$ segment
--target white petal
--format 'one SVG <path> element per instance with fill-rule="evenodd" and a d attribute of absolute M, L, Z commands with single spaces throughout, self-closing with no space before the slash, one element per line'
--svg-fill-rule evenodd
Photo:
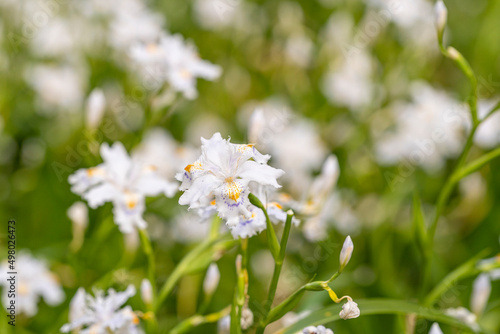
<path fill-rule="evenodd" d="M 237 176 L 248 181 L 253 181 L 258 183 L 262 185 L 269 185 L 273 186 L 277 188 L 282 187 L 277 183 L 277 179 L 284 174 L 284 170 L 274 168 L 267 165 L 263 165 L 253 161 L 246 161 L 243 165 Z"/>
<path fill-rule="evenodd" d="M 111 201 L 119 195 L 118 191 L 111 185 L 107 183 L 102 184 L 98 185 L 86 192 L 83 196 L 88 202 L 89 206 L 94 209 L 102 205 L 107 202 Z"/>
<path fill-rule="evenodd" d="M 184 205 L 188 205 L 192 208 L 196 208 L 202 206 L 204 206 L 206 201 L 210 202 L 211 198 L 209 199 L 213 190 L 220 186 L 223 182 L 212 174 L 206 174 L 194 180 L 190 188 L 185 191 L 183 195 L 179 199 L 179 204 Z"/>
<path fill-rule="evenodd" d="M 123 144 L 119 142 L 115 142 L 111 147 L 106 143 L 102 144 L 100 149 L 101 157 L 102 157 L 108 173 L 115 179 L 120 183 L 126 180 L 127 174 L 131 168 L 132 162 Z"/>
<path fill-rule="evenodd" d="M 175 193 L 178 187 L 178 183 L 169 182 L 159 177 L 156 173 L 149 172 L 140 177 L 140 179 L 135 183 L 134 187 L 137 191 L 144 195 L 151 196 L 155 196 L 162 193 L 168 194 L 167 197 L 172 197 Z"/>

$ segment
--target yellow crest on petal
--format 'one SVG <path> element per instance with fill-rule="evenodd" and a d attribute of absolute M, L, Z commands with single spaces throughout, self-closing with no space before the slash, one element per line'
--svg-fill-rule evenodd
<path fill-rule="evenodd" d="M 241 194 L 243 189 L 242 188 L 237 182 L 235 182 L 233 178 L 227 178 L 225 181 L 225 192 L 228 198 L 236 202 L 237 202 Z"/>

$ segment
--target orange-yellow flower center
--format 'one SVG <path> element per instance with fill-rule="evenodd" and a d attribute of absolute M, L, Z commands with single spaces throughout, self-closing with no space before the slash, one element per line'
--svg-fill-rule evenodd
<path fill-rule="evenodd" d="M 202 168 L 202 164 L 199 162 L 195 162 L 194 164 L 190 164 L 185 167 L 184 170 L 190 173 L 191 173 L 192 170 L 201 170 Z"/>
<path fill-rule="evenodd" d="M 236 202 L 237 202 L 241 194 L 242 190 L 241 186 L 236 182 L 235 183 L 234 179 L 231 177 L 225 179 L 227 197 L 232 200 Z"/>

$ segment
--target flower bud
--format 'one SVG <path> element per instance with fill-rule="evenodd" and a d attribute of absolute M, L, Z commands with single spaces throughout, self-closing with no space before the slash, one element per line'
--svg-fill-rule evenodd
<path fill-rule="evenodd" d="M 73 224 L 77 225 L 83 229 L 87 228 L 88 222 L 88 209 L 85 203 L 78 201 L 80 202 L 75 202 L 67 211 L 67 216 L 69 217 Z"/>
<path fill-rule="evenodd" d="M 478 316 L 482 314 L 487 304 L 491 291 L 491 284 L 490 279 L 488 275 L 483 273 L 476 278 L 473 284 L 473 288 L 470 305 L 472 312 Z"/>
<path fill-rule="evenodd" d="M 143 279 L 141 283 L 140 292 L 141 290 L 141 297 L 143 301 L 146 305 L 151 305 L 153 301 L 153 294 L 151 282 L 147 279 Z"/>
<path fill-rule="evenodd" d="M 347 236 L 347 237 L 344 242 L 340 255 L 340 257 L 339 272 L 343 271 L 344 268 L 348 263 L 351 257 L 353 250 L 354 246 L 350 236 Z"/>
<path fill-rule="evenodd" d="M 265 117 L 262 109 L 257 108 L 252 114 L 249 120 L 248 139 L 250 143 L 256 144 L 260 143 L 268 123 Z"/>
<path fill-rule="evenodd" d="M 104 94 L 100 88 L 95 88 L 90 94 L 87 100 L 86 107 L 86 127 L 91 130 L 95 130 L 98 126 L 103 116 L 105 110 L 106 102 Z"/>
<path fill-rule="evenodd" d="M 435 17 L 436 27 L 438 32 L 439 40 L 441 41 L 444 29 L 447 22 L 447 10 L 446 6 L 442 0 L 438 0 L 435 5 Z"/>
<path fill-rule="evenodd" d="M 75 202 L 67 211 L 67 215 L 72 222 L 73 239 L 70 245 L 70 249 L 74 252 L 81 248 L 84 238 L 84 234 L 86 229 L 88 225 L 88 209 L 86 205 L 82 202 Z"/>
<path fill-rule="evenodd" d="M 212 295 L 216 289 L 219 283 L 220 277 L 220 273 L 218 268 L 216 264 L 212 263 L 209 267 L 206 274 L 203 284 L 203 288 L 206 295 Z"/>
<path fill-rule="evenodd" d="M 339 315 L 343 320 L 351 319 L 359 317 L 360 313 L 360 311 L 357 304 L 351 299 L 349 299 L 342 307 L 342 309 Z"/>
<path fill-rule="evenodd" d="M 433 323 L 429 332 L 429 334 L 443 334 L 443 332 L 442 331 L 437 323 Z"/>

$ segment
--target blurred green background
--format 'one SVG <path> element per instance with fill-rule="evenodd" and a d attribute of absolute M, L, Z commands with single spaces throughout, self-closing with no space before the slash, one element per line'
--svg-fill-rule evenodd
<path fill-rule="evenodd" d="M 338 155 L 341 171 L 337 188 L 349 194 L 346 198 L 361 224 L 354 238 L 355 251 L 347 270 L 335 283 L 336 289 L 355 298 L 382 297 L 417 300 L 421 277 L 422 261 L 411 225 L 411 201 L 414 191 L 421 196 L 427 221 L 432 218 L 437 195 L 453 165 L 452 159 L 438 173 L 430 174 L 418 168 L 394 188 L 388 184 L 387 173 L 398 173 L 400 166 L 386 167 L 379 165 L 374 157 L 371 124 L 385 115 L 383 109 L 396 99 L 407 97 L 408 81 L 424 80 L 449 92 L 460 100 L 465 100 L 469 91 L 468 81 L 453 64 L 437 52 L 437 41 L 426 47 L 417 44 L 393 21 L 378 26 L 379 31 L 364 50 L 370 54 L 375 67 L 370 79 L 378 86 L 372 103 L 357 112 L 348 107 L 332 104 L 322 92 L 322 80 L 331 65 L 343 61 L 342 49 L 324 32 L 329 19 L 340 12 L 351 16 L 354 33 L 363 32 L 363 24 L 380 10 L 373 4 L 355 0 L 337 1 L 227 1 L 225 9 L 234 11 L 245 2 L 244 18 L 236 24 L 209 29 L 199 24 L 192 1 L 153 1 L 148 6 L 161 15 L 169 32 L 181 34 L 195 43 L 202 58 L 222 67 L 223 75 L 214 82 L 198 80 L 199 97 L 195 100 L 179 99 L 171 116 L 160 124 L 179 141 L 199 145 L 197 130 L 219 131 L 234 142 L 245 142 L 247 138 L 246 118 L 241 110 L 250 103 L 279 96 L 298 116 L 311 120 L 330 152 Z M 0 108 L 2 121 L 0 129 L 0 215 L 5 222 L 13 217 L 17 222 L 17 247 L 50 260 L 53 272 L 59 276 L 66 293 L 65 303 L 52 308 L 40 302 L 38 315 L 30 319 L 20 317 L 16 333 L 54 333 L 66 322 L 69 301 L 79 286 L 90 287 L 97 283 L 103 288 L 114 286 L 121 289 L 131 282 L 138 286 L 145 273 L 145 258 L 140 249 L 129 269 L 115 268 L 124 251 L 123 235 L 108 220 L 110 233 L 103 232 L 102 220 L 111 214 L 111 203 L 90 212 L 90 221 L 83 247 L 75 255 L 67 250 L 73 234 L 66 211 L 79 197 L 71 192 L 66 177 L 77 169 L 95 166 L 101 160 L 86 151 L 89 138 L 84 127 L 84 108 L 74 113 L 41 113 L 36 91 L 27 83 L 26 70 L 31 64 L 59 61 L 34 55 L 28 42 L 14 47 L 8 33 L 22 36 L 23 25 L 4 5 L 0 17 L 1 29 Z M 455 189 L 437 234 L 433 278 L 434 283 L 486 247 L 495 255 L 499 251 L 500 221 L 500 161 L 496 161 L 479 171 L 485 187 L 476 197 Z M 500 2 L 483 0 L 470 1 L 450 0 L 446 2 L 449 14 L 446 42 L 464 53 L 478 77 L 482 98 L 494 98 L 500 88 Z M 297 228 L 292 232 L 283 275 L 291 278 L 281 283 L 278 295 L 282 298 L 311 278 L 326 279 L 336 268 L 344 234 L 331 228 L 327 239 L 318 243 L 308 242 Z M 104 49 L 82 57 L 86 70 L 85 97 L 95 87 L 110 85 L 121 87 L 125 104 L 133 103 L 146 112 L 152 92 L 140 90 L 136 76 L 119 63 Z M 202 273 L 184 278 L 160 313 L 160 326 L 166 330 L 194 312 L 203 277 Z M 392 316 L 363 316 L 353 321 L 337 322 L 330 327 L 337 333 L 402 333 L 402 319 Z M 101 124 L 99 142 L 122 141 L 129 150 L 141 140 L 144 130 L 144 117 L 133 118 L 128 128 L 117 125 L 113 114 L 107 109 L 108 131 Z M 159 283 L 163 282 L 192 244 L 181 243 L 171 238 L 154 238 Z M 269 266 L 267 276 L 250 268 L 250 294 L 260 302 L 264 300 L 272 267 L 265 253 L 266 237 L 262 234 L 250 240 L 249 251 L 259 266 Z M 218 310 L 231 303 L 235 279 L 234 266 L 236 251 L 232 250 L 218 261 L 222 279 L 208 310 Z M 163 197 L 148 199 L 146 221 L 161 225 L 162 236 L 168 236 L 171 221 L 183 209 L 177 203 L 177 197 L 169 199 Z M 306 67 L 292 62 L 285 50 L 288 36 L 297 30 L 313 43 Z M 494 283 L 489 305 L 480 323 L 496 333 L 500 333 L 500 287 Z M 438 302 L 441 307 L 468 306 L 473 278 L 459 282 L 452 297 Z M 306 293 L 297 311 L 313 311 L 331 303 L 326 293 Z M 1 233 L 1 257 L 6 257 L 6 228 Z M 197 328 L 194 333 L 215 332 L 215 324 Z M 476 157 L 484 152 L 475 146 L 470 157 Z M 132 306 L 142 307 L 137 295 L 131 301 Z M 441 326 L 446 333 L 456 333 L 454 329 Z M 115 272 L 103 280 L 112 267 Z"/>

